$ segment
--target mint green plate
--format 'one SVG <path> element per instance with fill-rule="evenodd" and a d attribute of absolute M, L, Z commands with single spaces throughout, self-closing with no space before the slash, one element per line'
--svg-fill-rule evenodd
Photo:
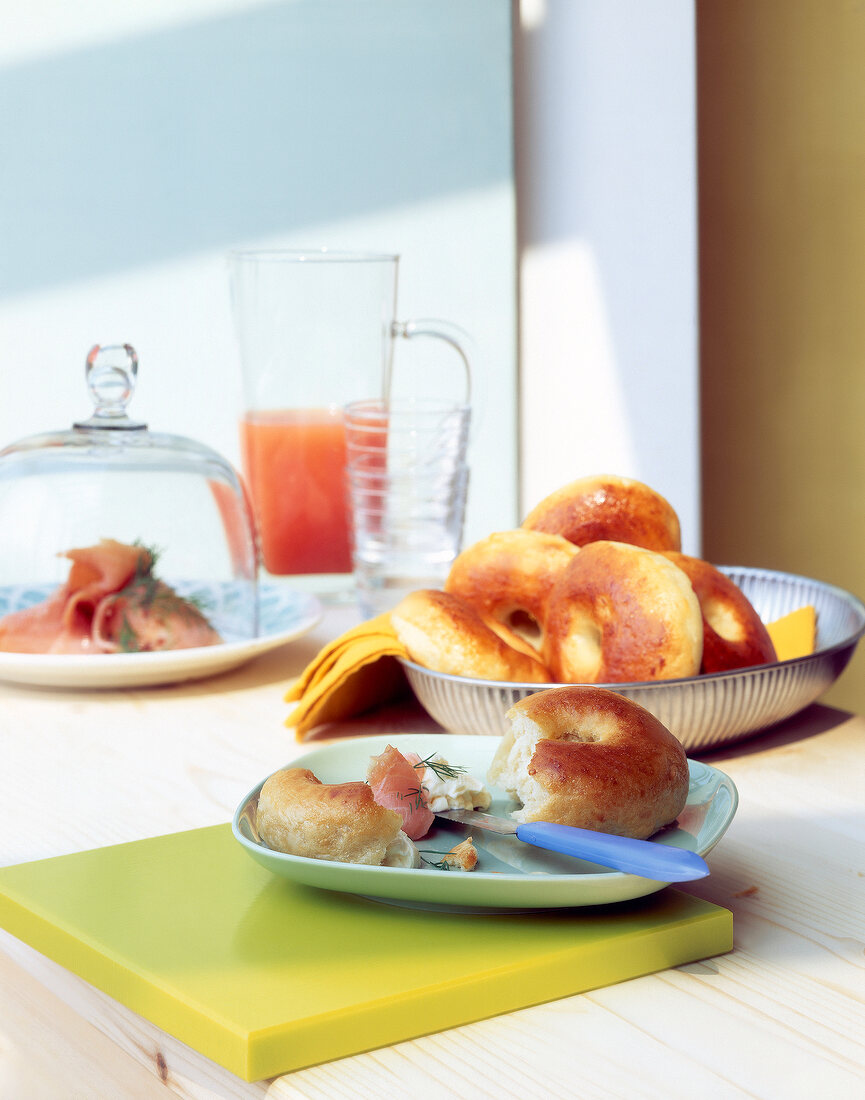
<path fill-rule="evenodd" d="M 478 869 L 471 873 L 445 872 L 432 868 L 411 869 L 338 863 L 289 855 L 269 849 L 258 838 L 255 813 L 263 780 L 239 804 L 232 823 L 234 836 L 252 857 L 275 874 L 309 886 L 361 895 L 401 905 L 464 911 L 519 910 L 599 905 L 626 901 L 656 892 L 668 884 L 617 871 L 607 870 L 595 864 L 528 846 L 515 839 L 475 830 L 472 834 L 479 856 Z M 465 766 L 471 774 L 483 780 L 501 738 L 474 735 L 396 734 L 339 741 L 307 752 L 286 766 L 309 768 L 324 784 L 364 779 L 369 759 L 390 744 L 403 751 L 414 751 L 423 757 L 440 751 L 450 763 Z M 731 779 L 715 768 L 689 759 L 690 785 L 687 803 L 677 822 L 652 838 L 661 843 L 692 850 L 705 857 L 724 835 L 735 813 L 739 797 Z M 421 853 L 434 862 L 471 832 L 464 827 L 442 822 L 417 843 Z M 491 787 L 493 802 L 490 812 L 504 817 L 518 806 L 502 791 Z"/>

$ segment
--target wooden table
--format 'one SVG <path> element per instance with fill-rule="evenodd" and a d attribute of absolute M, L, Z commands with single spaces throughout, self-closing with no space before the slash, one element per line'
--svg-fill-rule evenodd
<path fill-rule="evenodd" d="M 734 912 L 735 948 L 727 955 L 287 1075 L 249 1086 L 5 933 L 0 934 L 0 1098 L 14 1100 L 150 1097 L 275 1097 L 364 1098 L 399 1094 L 435 1098 L 682 1097 L 849 1098 L 865 1096 L 865 719 L 817 705 L 767 734 L 702 757 L 731 775 L 740 790 L 740 809 L 725 839 L 710 857 L 712 876 L 686 889 Z M 0 785 L 4 818 L 0 841 L 0 863 L 9 864 L 227 821 L 243 793 L 302 749 L 284 725 L 283 689 L 324 642 L 354 621 L 350 611 L 332 612 L 312 634 L 217 679 L 173 687 L 89 693 L 0 686 Z M 436 727 L 420 709 L 403 705 L 331 733 L 423 730 Z"/>

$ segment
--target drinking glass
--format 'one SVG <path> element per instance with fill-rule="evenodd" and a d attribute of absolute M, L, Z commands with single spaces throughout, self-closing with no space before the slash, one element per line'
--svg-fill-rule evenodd
<path fill-rule="evenodd" d="M 390 401 L 368 400 L 347 404 L 345 414 L 349 494 L 353 513 L 353 555 L 358 602 L 363 616 L 370 617 L 392 609 L 407 593 L 421 588 L 441 588 L 461 546 L 469 473 L 466 457 L 471 412 L 468 404 L 434 399 L 399 399 Z"/>
<path fill-rule="evenodd" d="M 242 465 L 252 501 L 264 570 L 274 577 L 288 577 L 328 599 L 353 598 L 351 522 L 346 480 L 346 446 L 343 408 L 350 401 L 369 398 L 388 400 L 392 388 L 394 340 L 426 335 L 445 340 L 460 354 L 468 374 L 468 360 L 456 328 L 443 321 L 397 321 L 398 254 L 323 250 L 237 250 L 229 256 L 233 309 L 243 381 L 244 407 L 240 424 Z"/>

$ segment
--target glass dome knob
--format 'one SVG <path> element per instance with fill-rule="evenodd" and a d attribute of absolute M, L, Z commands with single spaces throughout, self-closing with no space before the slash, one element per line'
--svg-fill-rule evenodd
<path fill-rule="evenodd" d="M 141 429 L 146 428 L 143 423 L 133 421 L 127 416 L 126 408 L 134 393 L 138 369 L 138 355 L 130 344 L 91 347 L 86 360 L 86 378 L 89 392 L 94 405 L 93 415 L 87 420 L 75 424 L 76 428 L 98 428 Z"/>

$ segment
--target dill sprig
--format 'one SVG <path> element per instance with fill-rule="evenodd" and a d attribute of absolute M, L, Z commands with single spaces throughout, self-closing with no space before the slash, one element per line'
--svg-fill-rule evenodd
<path fill-rule="evenodd" d="M 183 613 L 191 610 L 201 612 L 206 602 L 201 597 L 194 595 L 182 597 L 172 588 L 156 576 L 156 566 L 162 554 L 161 548 L 146 546 L 137 539 L 132 545 L 140 549 L 133 575 L 124 587 L 115 594 L 119 597 L 133 598 L 138 605 L 146 609 L 156 607 L 165 611 Z"/>
<path fill-rule="evenodd" d="M 183 597 L 155 575 L 155 567 L 161 556 L 161 549 L 144 545 L 139 539 L 131 544 L 139 550 L 134 573 L 127 584 L 112 596 L 112 602 L 126 601 L 146 611 L 151 611 L 164 622 L 170 615 L 177 615 L 191 622 L 208 622 L 205 612 L 206 601 L 195 595 Z M 116 642 L 121 652 L 140 652 L 140 642 L 135 630 L 124 611 Z"/>
<path fill-rule="evenodd" d="M 472 871 L 477 864 L 478 860 L 477 851 L 473 845 L 473 836 L 469 836 L 446 852 L 427 849 L 419 852 L 421 860 L 430 866 L 445 871 L 457 870 L 464 871 Z M 433 861 L 426 858 L 424 851 L 429 855 L 439 855 L 443 857 L 440 861 Z"/>
<path fill-rule="evenodd" d="M 437 861 L 427 859 L 423 851 L 419 851 L 421 861 L 434 868 L 445 871 L 450 871 L 451 867 L 444 859 Z M 425 850 L 428 854 L 446 856 L 450 854 L 449 852 L 444 852 L 433 850 Z"/>
<path fill-rule="evenodd" d="M 417 772 L 428 768 L 441 780 L 452 779 L 468 771 L 464 766 L 452 765 L 442 760 L 433 759 L 438 754 L 434 753 L 424 759 L 420 760 L 412 765 Z M 423 794 L 429 789 L 420 782 L 416 788 L 411 788 L 399 793 L 399 799 L 404 800 L 409 798 L 413 799 L 414 809 L 419 810 L 425 805 Z"/>
<path fill-rule="evenodd" d="M 160 583 L 155 575 L 155 566 L 161 555 L 162 551 L 156 547 L 148 547 L 136 539 L 132 545 L 141 551 L 137 557 L 135 570 L 131 578 L 124 587 L 116 593 L 118 598 L 135 596 L 136 601 L 143 607 L 150 607 L 156 599 Z"/>
<path fill-rule="evenodd" d="M 130 623 L 128 618 L 124 611 L 122 618 L 120 627 L 117 638 L 117 644 L 120 652 L 127 653 L 140 652 L 140 647 L 138 637 Z"/>
<path fill-rule="evenodd" d="M 424 806 L 423 792 L 426 788 L 420 786 L 416 788 L 410 788 L 403 792 L 399 792 L 398 796 L 402 801 L 409 797 L 413 798 L 414 802 L 414 808 L 417 812 Z"/>
<path fill-rule="evenodd" d="M 459 765 L 452 765 L 442 760 L 436 760 L 437 753 L 433 753 L 428 757 L 419 761 L 413 765 L 415 769 L 428 768 L 440 779 L 452 779 L 467 772 L 467 768 Z"/>

